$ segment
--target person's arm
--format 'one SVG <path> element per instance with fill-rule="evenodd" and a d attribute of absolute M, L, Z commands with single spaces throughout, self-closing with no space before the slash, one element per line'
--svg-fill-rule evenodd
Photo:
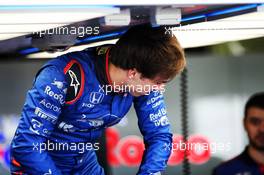
<path fill-rule="evenodd" d="M 138 173 L 138 175 L 160 174 L 167 166 L 167 162 L 171 152 L 172 140 L 172 134 L 170 131 L 170 127 L 166 112 L 166 109 L 162 93 L 157 92 L 152 92 L 148 95 L 142 96 L 134 98 L 134 105 L 138 118 L 138 123 L 140 131 L 144 138 L 145 149 L 140 167 Z"/>
<path fill-rule="evenodd" d="M 54 128 L 59 115 L 64 104 L 66 89 L 65 74 L 54 66 L 49 66 L 42 69 L 36 77 L 33 87 L 28 91 L 25 104 L 24 105 L 21 118 L 13 140 L 11 144 L 11 173 L 13 174 L 20 173 L 34 175 L 53 174 L 60 175 L 61 173 L 54 163 L 48 152 L 44 148 L 47 138 Z M 43 151 L 40 151 L 40 147 L 42 147 Z"/>

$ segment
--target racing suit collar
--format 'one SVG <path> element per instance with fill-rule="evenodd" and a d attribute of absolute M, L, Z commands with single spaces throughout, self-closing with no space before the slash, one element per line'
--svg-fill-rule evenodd
<path fill-rule="evenodd" d="M 107 80 L 109 85 L 112 85 L 113 84 L 110 76 L 109 69 L 109 54 L 110 48 L 108 48 L 106 54 L 105 65 L 105 69 Z"/>

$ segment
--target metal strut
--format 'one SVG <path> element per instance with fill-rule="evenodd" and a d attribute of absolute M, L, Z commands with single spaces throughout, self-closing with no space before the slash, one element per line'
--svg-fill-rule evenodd
<path fill-rule="evenodd" d="M 188 143 L 185 141 L 187 141 L 189 133 L 188 132 L 188 72 L 186 68 L 185 68 L 181 74 L 180 83 L 181 89 L 180 87 L 181 95 L 181 115 L 182 127 L 182 131 L 183 139 L 184 143 Z M 183 170 L 183 175 L 191 175 L 191 169 L 190 164 L 188 158 L 187 151 L 186 149 L 184 153 Z"/>

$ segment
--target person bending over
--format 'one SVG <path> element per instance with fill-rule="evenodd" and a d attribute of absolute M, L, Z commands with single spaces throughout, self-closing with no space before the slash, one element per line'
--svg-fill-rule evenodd
<path fill-rule="evenodd" d="M 115 45 L 105 45 L 65 54 L 49 61 L 40 69 L 35 78 L 32 89 L 28 91 L 19 124 L 11 144 L 11 173 L 37 175 L 47 174 L 64 175 L 70 174 L 95 175 L 103 175 L 104 171 L 97 161 L 95 150 L 101 146 L 94 143 L 105 129 L 118 123 L 126 114 L 133 103 L 137 115 L 139 128 L 144 140 L 145 148 L 141 164 L 137 175 L 160 174 L 165 169 L 171 150 L 163 148 L 171 146 L 172 136 L 164 102 L 163 94 L 166 83 L 170 81 L 184 69 L 186 63 L 183 51 L 175 36 L 167 34 L 163 27 L 153 28 L 145 25 L 131 27 L 126 33 L 122 35 Z M 85 151 L 78 149 L 82 144 L 86 144 Z"/>

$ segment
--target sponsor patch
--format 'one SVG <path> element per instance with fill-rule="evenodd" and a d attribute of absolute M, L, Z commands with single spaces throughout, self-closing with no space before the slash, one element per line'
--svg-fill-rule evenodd
<path fill-rule="evenodd" d="M 81 96 L 84 88 L 84 80 L 85 82 L 84 72 L 82 67 L 81 64 L 74 59 L 72 59 L 66 66 L 64 69 L 64 73 L 66 76 L 66 81 L 67 81 L 69 85 L 66 91 L 67 91 L 66 100 L 66 104 L 72 104 L 78 100 Z"/>

